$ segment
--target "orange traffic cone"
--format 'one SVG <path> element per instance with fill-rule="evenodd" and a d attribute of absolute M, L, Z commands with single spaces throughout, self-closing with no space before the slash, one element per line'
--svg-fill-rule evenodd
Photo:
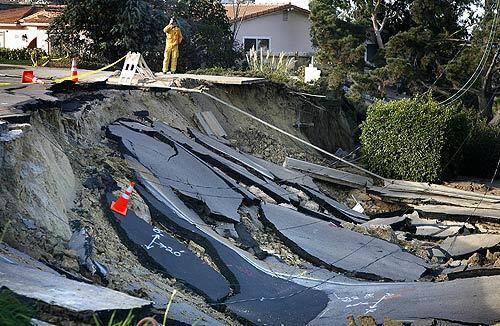
<path fill-rule="evenodd" d="M 110 208 L 113 211 L 124 216 L 125 216 L 127 212 L 127 208 L 130 197 L 134 189 L 135 183 L 131 182 L 125 193 L 116 201 L 113 201 Z"/>
<path fill-rule="evenodd" d="M 22 83 L 33 83 L 34 81 L 35 76 L 33 71 L 23 71 L 22 76 Z"/>
<path fill-rule="evenodd" d="M 72 63 L 71 72 L 72 80 L 75 84 L 76 83 L 78 82 L 78 78 L 77 63 L 75 58 L 73 58 Z"/>

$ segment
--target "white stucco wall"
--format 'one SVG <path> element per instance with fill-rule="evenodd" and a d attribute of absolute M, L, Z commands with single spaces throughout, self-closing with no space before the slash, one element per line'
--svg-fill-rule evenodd
<path fill-rule="evenodd" d="M 49 51 L 48 36 L 46 30 L 35 26 L 28 26 L 23 29 L 10 29 L 7 27 L 0 27 L 0 32 L 3 32 L 4 38 L 4 47 L 6 48 L 13 49 L 26 48 L 35 37 L 37 38 L 37 43 L 36 47 L 40 48 L 47 52 Z M 27 40 L 25 42 L 22 38 L 23 34 L 27 36 Z"/>
<path fill-rule="evenodd" d="M 310 53 L 314 52 L 311 40 L 310 33 L 311 24 L 309 19 L 306 15 L 289 10 L 287 22 L 283 20 L 283 11 L 257 17 L 253 19 L 246 20 L 242 22 L 238 32 L 236 38 L 243 46 L 245 38 L 270 38 L 270 49 L 272 53 L 278 53 L 282 51 L 289 53 Z"/>

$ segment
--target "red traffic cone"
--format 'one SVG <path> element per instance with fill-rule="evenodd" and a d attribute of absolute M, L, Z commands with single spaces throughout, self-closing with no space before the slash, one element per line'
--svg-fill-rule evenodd
<path fill-rule="evenodd" d="M 75 58 L 73 58 L 72 63 L 71 72 L 72 80 L 75 84 L 76 83 L 78 82 L 78 78 L 77 63 Z"/>
<path fill-rule="evenodd" d="M 22 83 L 33 83 L 34 81 L 35 76 L 33 71 L 23 71 L 22 76 Z"/>
<path fill-rule="evenodd" d="M 124 216 L 126 216 L 128 203 L 131 195 L 134 189 L 135 183 L 131 182 L 125 193 L 116 201 L 113 201 L 110 208 L 113 211 Z"/>

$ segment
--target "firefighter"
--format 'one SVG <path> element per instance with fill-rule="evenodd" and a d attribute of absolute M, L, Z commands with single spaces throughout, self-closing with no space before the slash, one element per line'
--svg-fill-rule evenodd
<path fill-rule="evenodd" d="M 163 73 L 167 74 L 176 72 L 178 58 L 179 56 L 179 46 L 183 39 L 183 37 L 180 29 L 177 25 L 177 23 L 173 17 L 167 26 L 163 30 L 166 35 L 166 46 L 164 54 Z"/>

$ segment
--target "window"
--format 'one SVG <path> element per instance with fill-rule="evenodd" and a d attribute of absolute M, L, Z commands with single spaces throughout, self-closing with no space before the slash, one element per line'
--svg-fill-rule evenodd
<path fill-rule="evenodd" d="M 263 49 L 263 51 L 266 51 L 270 49 L 270 39 L 268 38 L 244 38 L 244 48 L 247 53 L 249 51 L 253 48 L 257 50 Z"/>
<path fill-rule="evenodd" d="M 5 48 L 5 33 L 4 31 L 0 31 L 0 48 Z"/>
<path fill-rule="evenodd" d="M 283 13 L 283 21 L 288 21 L 288 10 L 284 10 Z"/>

